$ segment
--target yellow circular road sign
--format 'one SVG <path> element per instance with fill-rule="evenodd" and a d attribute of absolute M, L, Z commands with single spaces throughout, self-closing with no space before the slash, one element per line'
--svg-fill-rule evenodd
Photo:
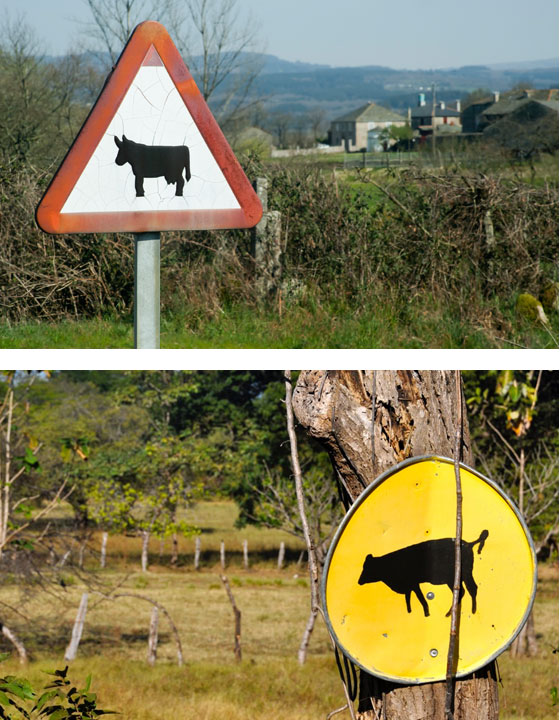
<path fill-rule="evenodd" d="M 396 465 L 367 487 L 348 512 L 336 534 L 326 560 L 322 584 L 323 604 L 331 631 L 338 645 L 353 662 L 371 674 L 397 682 L 418 683 L 442 680 L 446 674 L 454 568 L 454 546 L 456 507 L 454 463 L 451 459 L 438 457 L 418 457 Z M 517 509 L 497 485 L 472 469 L 461 464 L 463 509 L 461 601 L 456 675 L 461 677 L 484 665 L 504 650 L 521 630 L 531 609 L 536 587 L 536 556 L 528 530 Z"/>

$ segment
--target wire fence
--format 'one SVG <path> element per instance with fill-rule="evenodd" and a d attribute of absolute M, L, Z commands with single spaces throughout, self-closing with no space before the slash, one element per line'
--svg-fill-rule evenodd
<path fill-rule="evenodd" d="M 466 161 L 470 167 L 487 163 L 487 159 L 482 155 L 477 158 L 473 153 L 466 154 L 459 152 L 443 152 L 437 149 L 435 153 L 427 151 L 393 152 L 358 152 L 344 154 L 342 165 L 343 169 L 371 168 L 391 168 L 410 165 L 419 165 L 425 167 L 445 167 Z"/>

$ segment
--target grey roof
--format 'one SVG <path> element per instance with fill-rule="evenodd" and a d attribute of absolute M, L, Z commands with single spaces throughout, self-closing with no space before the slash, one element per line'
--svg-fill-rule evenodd
<path fill-rule="evenodd" d="M 559 106 L 558 100 L 542 100 L 531 97 L 525 97 L 523 98 L 505 98 L 487 108 L 483 113 L 486 116 L 492 116 L 496 115 L 501 116 L 515 112 L 518 109 L 523 106 L 533 102 L 558 112 Z"/>
<path fill-rule="evenodd" d="M 404 121 L 405 117 L 391 110 L 371 102 L 370 102 L 342 116 L 336 118 L 331 122 L 392 122 Z"/>
<path fill-rule="evenodd" d="M 432 106 L 427 104 L 423 106 L 418 106 L 411 109 L 411 117 L 432 117 Z M 448 108 L 441 109 L 439 106 L 435 108 L 435 117 L 460 117 L 462 113 L 454 109 Z"/>

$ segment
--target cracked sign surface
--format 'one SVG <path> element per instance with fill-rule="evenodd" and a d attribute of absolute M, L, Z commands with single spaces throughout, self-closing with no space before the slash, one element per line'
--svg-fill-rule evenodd
<path fill-rule="evenodd" d="M 337 644 L 350 659 L 369 673 L 397 682 L 420 683 L 445 679 L 454 571 L 455 482 L 453 461 L 443 458 L 416 458 L 397 465 L 366 488 L 347 514 L 334 539 L 325 566 L 322 589 L 327 618 Z M 463 676 L 483 666 L 507 647 L 524 625 L 533 602 L 536 580 L 536 559 L 528 531 L 516 508 L 497 486 L 470 468 L 462 465 L 463 525 L 461 553 L 462 573 L 459 636 L 456 675 Z"/>
<path fill-rule="evenodd" d="M 140 231 L 174 229 L 200 229 L 222 227 L 249 227 L 257 223 L 262 213 L 260 203 L 163 26 L 153 22 L 145 22 L 136 29 L 80 133 L 36 210 L 38 224 L 48 232 Z"/>

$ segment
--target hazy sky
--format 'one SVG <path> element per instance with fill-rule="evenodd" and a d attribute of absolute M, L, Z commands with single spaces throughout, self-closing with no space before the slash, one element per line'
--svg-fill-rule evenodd
<path fill-rule="evenodd" d="M 237 0 L 241 11 L 250 11 L 260 24 L 265 51 L 282 58 L 337 66 L 384 65 L 396 68 L 436 68 L 553 58 L 558 56 L 558 0 L 408 0 L 281 0 Z M 39 35 L 48 53 L 61 54 L 69 48 L 83 46 L 84 38 L 79 39 L 76 18 L 87 19 L 90 14 L 81 0 L 0 0 L 0 10 L 23 13 Z"/>

